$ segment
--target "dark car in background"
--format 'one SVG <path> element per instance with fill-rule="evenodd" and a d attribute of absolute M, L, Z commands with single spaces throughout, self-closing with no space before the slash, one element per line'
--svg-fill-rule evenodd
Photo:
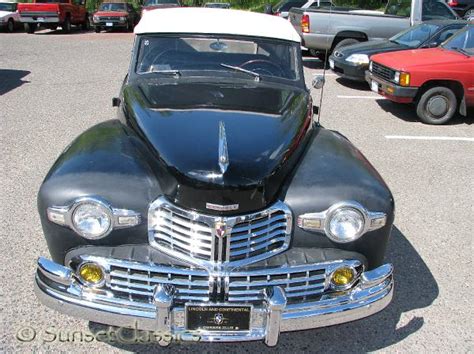
<path fill-rule="evenodd" d="M 108 2 L 101 4 L 97 12 L 93 16 L 93 22 L 94 28 L 97 33 L 104 29 L 115 29 L 119 28 L 130 32 L 139 21 L 140 17 L 138 13 L 131 4 L 120 2 Z"/>
<path fill-rule="evenodd" d="M 474 0 L 448 0 L 447 3 L 459 16 L 467 18 L 474 16 Z"/>
<path fill-rule="evenodd" d="M 398 34 L 387 40 L 365 42 L 347 46 L 337 49 L 329 58 L 330 69 L 343 78 L 362 82 L 365 81 L 365 72 L 368 68 L 370 57 L 375 54 L 398 51 L 422 48 L 431 48 L 436 47 L 453 35 L 456 32 L 468 24 L 466 21 L 458 20 L 435 20 L 426 22 L 410 28 Z"/>

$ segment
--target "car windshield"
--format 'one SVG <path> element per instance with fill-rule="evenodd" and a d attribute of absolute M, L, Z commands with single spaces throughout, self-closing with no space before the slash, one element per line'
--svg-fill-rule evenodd
<path fill-rule="evenodd" d="M 144 4 L 144 6 L 148 6 L 159 5 L 168 4 L 179 5 L 179 4 L 178 0 L 146 0 Z"/>
<path fill-rule="evenodd" d="M 16 10 L 16 5 L 18 4 L 1 3 L 0 4 L 0 11 L 15 12 Z"/>
<path fill-rule="evenodd" d="M 137 74 L 145 74 L 150 73 L 179 76 L 184 75 L 195 76 L 238 75 L 255 79 L 266 78 L 275 78 L 291 80 L 299 80 L 300 68 L 297 54 L 300 48 L 298 43 L 286 41 L 260 38 L 240 37 L 231 37 L 215 35 L 203 36 L 188 36 L 184 37 L 172 36 L 142 36 L 136 68 Z"/>
<path fill-rule="evenodd" d="M 458 32 L 440 46 L 446 49 L 456 51 L 469 56 L 474 56 L 474 26 L 468 26 L 467 28 Z"/>
<path fill-rule="evenodd" d="M 126 9 L 126 4 L 124 3 L 104 3 L 100 5 L 99 10 L 102 11 L 125 11 Z"/>
<path fill-rule="evenodd" d="M 440 26 L 433 24 L 421 24 L 400 33 L 392 37 L 390 41 L 413 48 L 417 48 L 418 47 L 427 40 L 435 33 L 437 32 Z"/>

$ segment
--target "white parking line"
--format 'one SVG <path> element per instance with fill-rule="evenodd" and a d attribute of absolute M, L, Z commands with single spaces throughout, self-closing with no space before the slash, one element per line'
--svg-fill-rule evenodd
<path fill-rule="evenodd" d="M 384 137 L 387 139 L 391 139 L 410 140 L 431 140 L 452 141 L 465 141 L 474 142 L 474 138 L 462 137 L 458 137 L 436 136 L 403 136 L 393 135 L 389 135 Z"/>
<path fill-rule="evenodd" d="M 381 96 L 354 96 L 338 95 L 337 98 L 354 99 L 385 99 L 385 97 Z"/>

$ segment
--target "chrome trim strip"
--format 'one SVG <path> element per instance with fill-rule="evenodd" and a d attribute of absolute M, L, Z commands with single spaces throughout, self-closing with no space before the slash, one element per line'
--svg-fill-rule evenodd
<path fill-rule="evenodd" d="M 220 120 L 219 125 L 219 138 L 218 159 L 219 167 L 222 174 L 223 174 L 227 171 L 229 164 L 229 160 L 226 135 L 224 122 Z"/>
<path fill-rule="evenodd" d="M 300 330 L 327 326 L 351 321 L 366 317 L 383 309 L 389 304 L 393 295 L 393 268 L 389 263 L 373 270 L 361 274 L 361 282 L 349 290 L 325 295 L 319 301 L 286 304 L 286 295 L 283 289 L 275 286 L 265 291 L 267 300 L 252 309 L 251 331 L 241 334 L 221 332 L 185 332 L 189 335 L 197 335 L 201 341 L 221 341 L 225 342 L 259 340 L 264 339 L 268 345 L 275 345 L 278 339 L 278 332 Z M 68 268 L 40 258 L 38 262 L 38 270 L 35 281 L 35 293 L 42 303 L 63 313 L 110 325 L 156 331 L 159 318 L 157 312 L 164 308 L 166 320 L 161 322 L 171 334 L 184 334 L 184 306 L 170 306 L 170 293 L 162 293 L 163 288 L 156 292 L 155 298 L 163 299 L 158 302 L 161 307 L 155 303 L 135 304 L 125 299 L 117 299 L 99 291 L 89 292 L 69 277 Z"/>

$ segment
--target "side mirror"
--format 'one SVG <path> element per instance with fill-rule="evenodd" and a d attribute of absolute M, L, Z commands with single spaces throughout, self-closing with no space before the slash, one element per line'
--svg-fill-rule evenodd
<path fill-rule="evenodd" d="M 119 107 L 121 103 L 121 99 L 117 97 L 113 97 L 115 98 L 112 98 L 112 106 L 115 107 Z"/>
<path fill-rule="evenodd" d="M 436 42 L 429 42 L 431 43 L 427 43 L 422 46 L 422 48 L 426 49 L 430 48 L 434 48 L 438 46 L 438 43 Z"/>
<path fill-rule="evenodd" d="M 312 80 L 312 87 L 316 89 L 320 89 L 324 86 L 325 80 L 323 76 L 321 75 L 315 75 Z"/>

